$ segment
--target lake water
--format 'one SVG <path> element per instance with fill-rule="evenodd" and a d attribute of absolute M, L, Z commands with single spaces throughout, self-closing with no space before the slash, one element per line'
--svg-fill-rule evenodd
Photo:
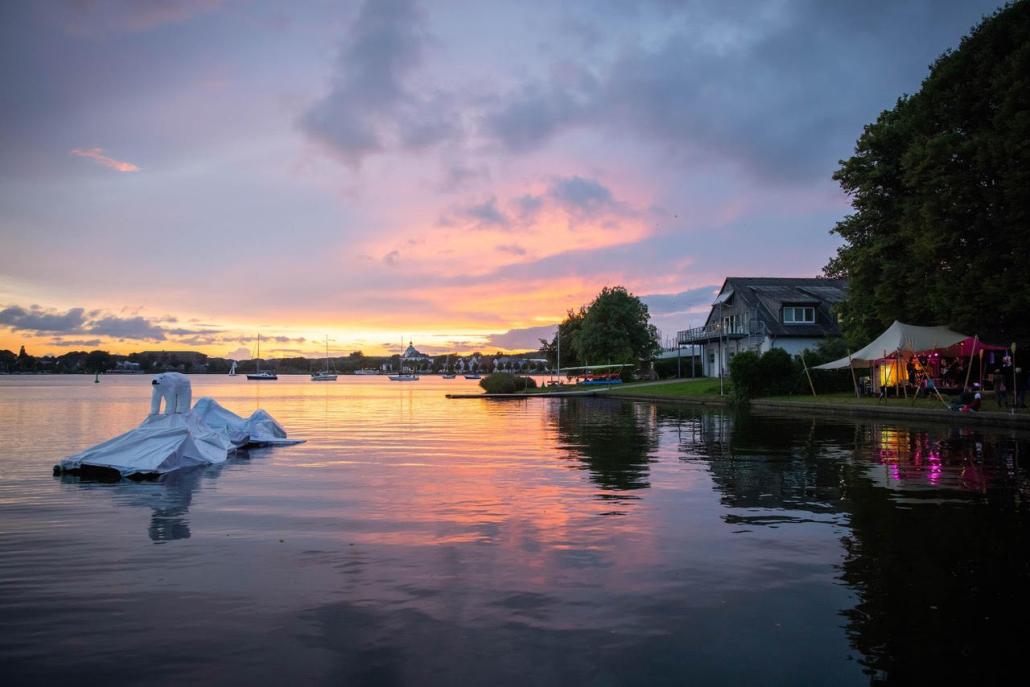
<path fill-rule="evenodd" d="M 605 399 L 445 400 L 445 391 L 474 390 L 474 382 L 428 378 L 407 385 L 369 376 L 318 384 L 299 377 L 264 383 L 226 377 L 193 376 L 194 398 L 209 394 L 240 415 L 267 408 L 302 445 L 249 451 L 223 466 L 152 483 L 101 483 L 51 475 L 55 461 L 137 425 L 149 409 L 149 377 L 0 377 L 0 684 L 75 684 L 614 685 L 842 685 L 879 683 L 996 682 L 1023 669 L 1030 579 L 1027 437 L 1007 432 L 920 429 L 896 424 L 733 414 Z"/>

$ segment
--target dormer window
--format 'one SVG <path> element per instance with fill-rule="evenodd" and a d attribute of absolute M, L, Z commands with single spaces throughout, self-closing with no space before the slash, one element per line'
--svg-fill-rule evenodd
<path fill-rule="evenodd" d="M 810 324 L 815 322 L 815 307 L 811 306 L 784 306 L 782 312 L 782 319 L 784 324 Z"/>

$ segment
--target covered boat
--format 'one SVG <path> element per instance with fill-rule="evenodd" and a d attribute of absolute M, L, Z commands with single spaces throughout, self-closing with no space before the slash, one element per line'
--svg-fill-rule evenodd
<path fill-rule="evenodd" d="M 156 376 L 153 382 L 151 413 L 138 427 L 75 455 L 63 459 L 53 468 L 56 474 L 90 469 L 112 470 L 125 477 L 143 477 L 160 476 L 178 469 L 224 463 L 231 451 L 249 446 L 288 445 L 302 442 L 286 438 L 286 431 L 265 410 L 257 410 L 246 420 L 226 409 L 209 397 L 202 398 L 190 409 L 191 390 L 188 378 L 180 373 L 165 373 Z M 159 413 L 162 400 L 166 403 L 164 413 Z"/>

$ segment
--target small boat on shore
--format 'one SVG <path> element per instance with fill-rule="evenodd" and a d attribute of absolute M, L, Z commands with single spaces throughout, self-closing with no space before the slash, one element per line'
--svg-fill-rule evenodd
<path fill-rule="evenodd" d="M 394 375 L 389 375 L 388 377 L 390 381 L 405 382 L 415 381 L 419 381 L 420 378 L 418 374 L 405 373 Z"/>
<path fill-rule="evenodd" d="M 481 379 L 481 375 L 477 373 L 472 373 L 470 374 L 465 374 L 463 375 L 465 379 L 470 380 L 477 380 Z"/>

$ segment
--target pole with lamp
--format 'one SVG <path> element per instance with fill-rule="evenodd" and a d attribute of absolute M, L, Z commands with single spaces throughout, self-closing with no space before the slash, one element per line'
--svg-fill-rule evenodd
<path fill-rule="evenodd" d="M 720 384 L 720 396 L 724 395 L 724 371 L 725 357 L 723 341 L 724 328 L 723 309 L 723 304 L 720 300 L 719 307 L 719 362 Z"/>

